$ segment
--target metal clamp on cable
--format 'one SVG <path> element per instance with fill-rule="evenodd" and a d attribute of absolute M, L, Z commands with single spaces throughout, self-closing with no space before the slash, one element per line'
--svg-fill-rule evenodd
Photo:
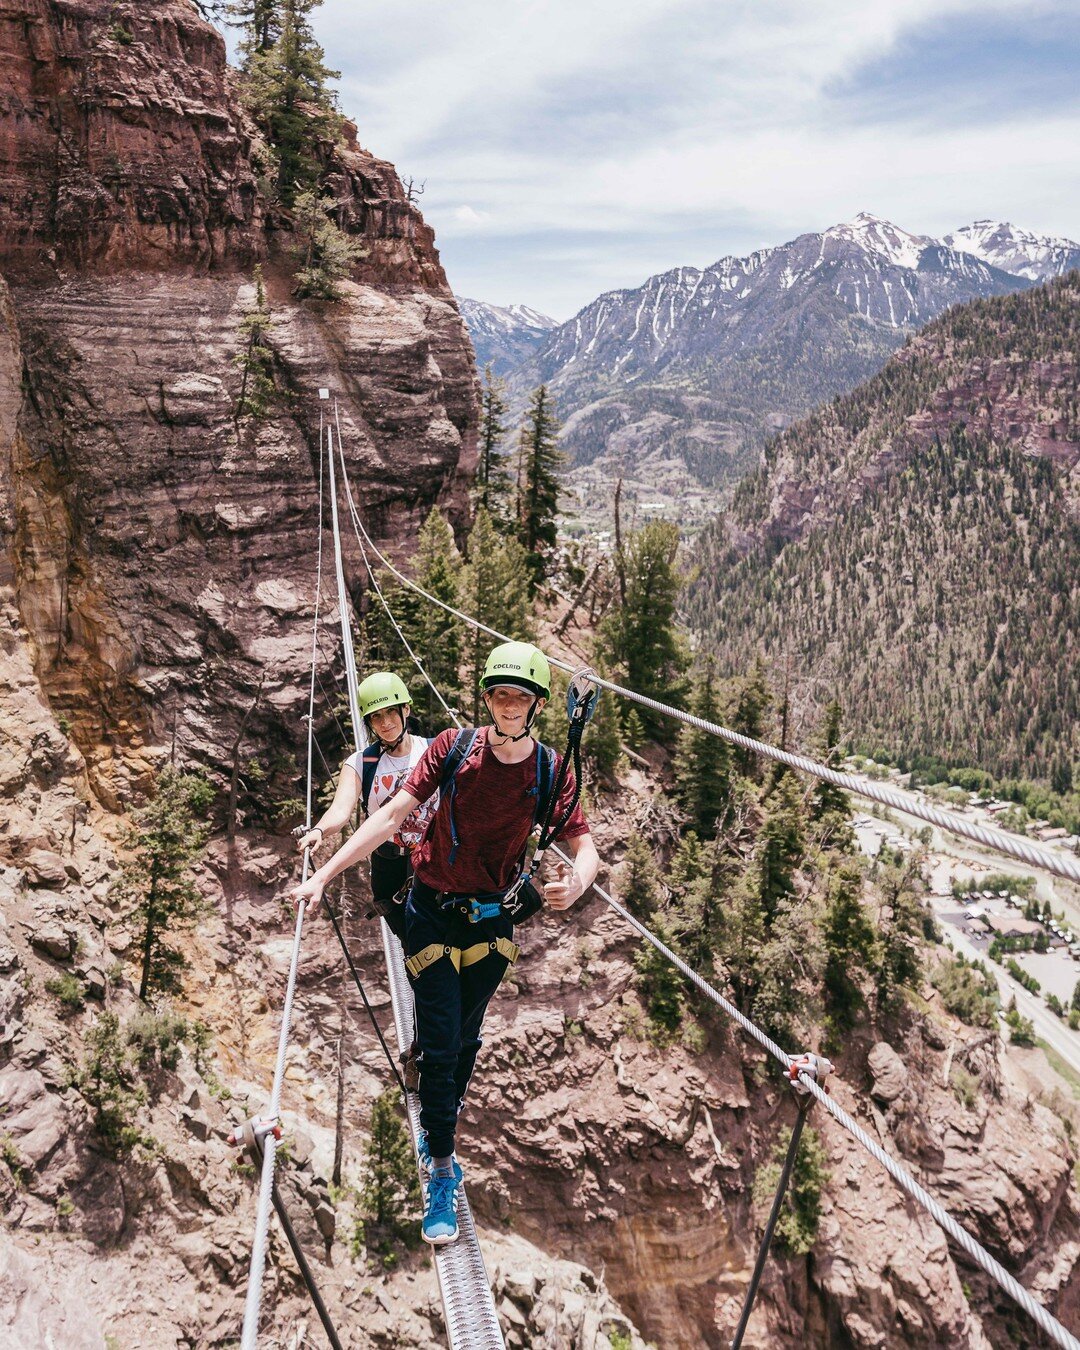
<path fill-rule="evenodd" d="M 599 688 L 596 684 L 594 672 L 588 667 L 583 667 L 574 673 L 570 680 L 567 691 L 567 709 L 569 721 L 583 727 L 590 721 L 596 709 L 600 694 Z"/>
<path fill-rule="evenodd" d="M 242 1123 L 228 1136 L 227 1142 L 232 1145 L 245 1147 L 261 1157 L 262 1151 L 262 1140 L 271 1133 L 278 1142 L 282 1137 L 282 1131 L 279 1121 L 276 1117 L 268 1118 L 252 1117 Z"/>
<path fill-rule="evenodd" d="M 826 1078 L 833 1070 L 833 1064 L 826 1057 L 807 1053 L 792 1059 L 787 1075 L 795 1092 L 801 1096 L 807 1097 L 811 1094 L 808 1087 L 799 1076 L 804 1074 L 814 1080 L 827 1093 Z"/>

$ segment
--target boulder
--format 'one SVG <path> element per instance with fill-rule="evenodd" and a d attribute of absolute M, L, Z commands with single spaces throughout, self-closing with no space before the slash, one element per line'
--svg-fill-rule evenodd
<path fill-rule="evenodd" d="M 28 883 L 35 887 L 63 887 L 68 881 L 68 871 L 64 861 L 57 853 L 37 848 L 30 850 L 24 862 L 24 869 Z"/>
<path fill-rule="evenodd" d="M 878 1042 L 871 1050 L 868 1057 L 868 1065 L 873 1076 L 872 1095 L 878 1100 L 887 1105 L 891 1105 L 904 1095 L 909 1085 L 908 1070 L 894 1048 L 885 1042 Z"/>

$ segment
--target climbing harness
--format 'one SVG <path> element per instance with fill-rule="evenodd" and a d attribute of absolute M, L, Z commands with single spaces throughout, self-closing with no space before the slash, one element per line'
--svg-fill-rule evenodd
<path fill-rule="evenodd" d="M 463 949 L 446 944 L 432 943 L 405 961 L 405 968 L 414 979 L 441 959 L 448 957 L 457 971 L 475 964 L 493 954 L 503 956 L 511 967 L 515 964 L 521 949 L 509 939 L 501 936 L 491 940 L 478 943 Z"/>

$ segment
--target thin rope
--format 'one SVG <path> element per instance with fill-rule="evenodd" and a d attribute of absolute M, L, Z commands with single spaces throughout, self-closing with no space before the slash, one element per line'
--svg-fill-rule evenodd
<path fill-rule="evenodd" d="M 750 751 L 830 783 L 847 791 L 916 817 L 958 836 L 1080 884 L 1080 861 L 1039 848 L 1021 838 L 970 822 L 877 784 L 862 781 L 804 756 L 793 754 L 632 690 L 591 673 L 590 677 L 599 687 Z M 514 640 L 484 624 L 430 593 L 395 567 L 381 552 L 353 511 L 354 523 L 378 559 L 401 581 L 423 597 L 477 629 L 503 642 Z M 558 658 L 549 657 L 550 664 L 569 673 L 574 673 L 574 667 Z"/>
<path fill-rule="evenodd" d="M 402 645 L 412 658 L 413 664 L 424 678 L 428 687 L 443 706 L 445 713 L 459 726 L 461 725 L 457 715 L 425 669 L 423 663 L 413 650 L 412 644 L 402 631 L 382 592 L 382 587 L 371 563 L 360 533 L 360 519 L 355 503 L 352 499 L 352 488 L 348 479 L 348 474 L 342 439 L 342 426 L 337 402 L 333 406 L 333 415 L 338 423 L 338 453 L 342 462 L 342 482 L 344 486 L 352 528 L 360 548 L 360 557 L 363 561 L 382 606 Z"/>
<path fill-rule="evenodd" d="M 275 1169 L 278 1140 L 271 1129 L 265 1134 L 255 1230 L 246 1296 L 241 1342 L 241 1350 L 256 1350 L 270 1217 L 275 1181 Z M 283 1084 L 306 903 L 301 901 L 298 907 L 270 1103 L 266 1119 L 275 1124 L 279 1120 Z M 313 624 L 307 746 L 306 831 L 310 833 L 312 813 L 314 718 L 318 632 L 322 578 L 323 492 L 322 458 L 320 454 L 319 499 L 319 517 L 316 588 Z M 311 849 L 304 850 L 301 884 L 307 881 L 311 860 Z"/>
<path fill-rule="evenodd" d="M 357 725 L 359 705 L 357 676 L 354 651 L 346 603 L 348 594 L 345 584 L 339 525 L 336 481 L 333 448 L 333 429 L 327 425 L 326 430 L 333 528 L 335 547 L 335 566 L 338 591 L 343 652 L 355 748 L 360 753 L 365 747 L 366 736 L 362 717 Z"/>

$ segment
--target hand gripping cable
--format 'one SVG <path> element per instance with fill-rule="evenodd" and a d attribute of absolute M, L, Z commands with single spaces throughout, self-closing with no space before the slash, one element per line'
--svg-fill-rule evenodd
<path fill-rule="evenodd" d="M 545 808 L 537 845 L 530 864 L 522 872 L 503 897 L 502 910 L 516 923 L 524 922 L 538 911 L 544 901 L 532 883 L 547 852 L 569 821 L 579 802 L 583 785 L 581 759 L 581 743 L 585 728 L 595 712 L 600 693 L 591 670 L 586 667 L 575 672 L 570 681 L 567 692 L 568 733 L 566 750 L 563 756 Z M 571 759 L 574 767 L 575 785 L 571 800 L 553 824 L 553 818 L 565 784 Z"/>

